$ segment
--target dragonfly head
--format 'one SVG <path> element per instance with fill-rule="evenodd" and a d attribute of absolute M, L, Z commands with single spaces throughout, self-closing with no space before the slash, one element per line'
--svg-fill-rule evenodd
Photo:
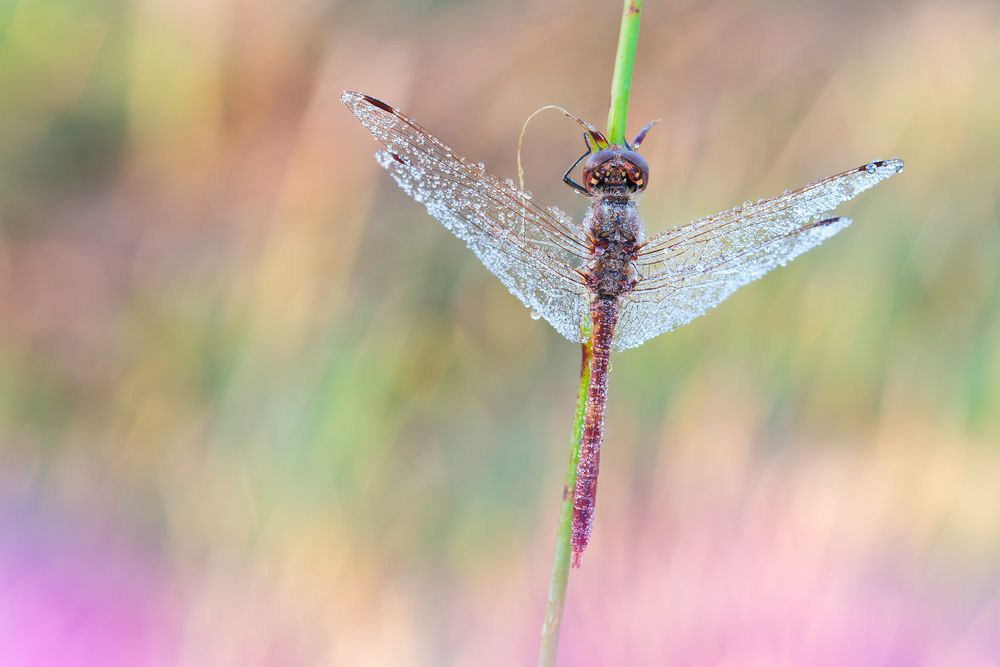
<path fill-rule="evenodd" d="M 644 158 L 636 152 L 621 146 L 615 146 L 592 153 L 583 165 L 583 184 L 589 194 L 596 193 L 622 191 L 630 193 L 639 192 L 645 189 L 648 182 L 649 167 Z"/>

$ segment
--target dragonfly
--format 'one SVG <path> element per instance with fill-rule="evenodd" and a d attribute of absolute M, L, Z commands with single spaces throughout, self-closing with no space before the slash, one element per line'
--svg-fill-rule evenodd
<path fill-rule="evenodd" d="M 592 125 L 580 119 L 587 150 L 565 173 L 562 181 L 591 200 L 580 224 L 516 185 L 487 171 L 484 164 L 466 159 L 404 113 L 378 99 L 360 92 L 344 91 L 341 100 L 382 146 L 375 158 L 401 188 L 466 245 L 484 265 L 529 309 L 534 319 L 543 318 L 568 340 L 590 346 L 590 377 L 572 506 L 571 564 L 578 568 L 591 537 L 595 508 L 611 353 L 628 349 L 693 320 L 731 295 L 736 289 L 781 266 L 846 228 L 852 220 L 827 214 L 840 204 L 904 169 L 897 158 L 874 161 L 768 199 L 763 199 L 695 220 L 647 238 L 636 206 L 649 181 L 649 165 L 639 151 L 651 122 L 632 141 L 614 145 Z M 582 163 L 581 183 L 570 175 Z"/>

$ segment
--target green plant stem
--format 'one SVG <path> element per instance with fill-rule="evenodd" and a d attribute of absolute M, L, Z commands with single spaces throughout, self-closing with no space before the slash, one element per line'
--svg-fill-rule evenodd
<path fill-rule="evenodd" d="M 624 0 L 624 5 L 611 89 L 611 99 L 609 111 L 607 140 L 612 144 L 624 144 L 631 82 L 642 4 L 642 0 Z"/>
<path fill-rule="evenodd" d="M 580 444 L 582 438 L 590 376 L 593 343 L 590 332 L 586 331 L 587 342 L 583 344 L 580 377 L 570 453 L 568 460 L 557 534 L 549 583 L 546 611 L 541 633 L 541 644 L 538 665 L 542 667 L 554 667 L 555 663 L 570 566 L 573 507 L 572 502 L 576 479 Z M 625 127 L 642 0 L 624 0 L 624 5 L 612 84 L 607 137 L 611 144 L 625 144 Z"/>
<path fill-rule="evenodd" d="M 587 396 L 589 387 L 592 350 L 592 341 L 588 340 L 582 346 L 581 370 L 574 421 L 573 434 L 567 466 L 558 529 L 549 584 L 547 606 L 541 634 L 541 646 L 538 665 L 542 667 L 551 667 L 555 665 L 557 648 L 570 566 L 571 540 L 573 508 L 572 502 L 577 473 L 577 466 L 585 416 Z"/>

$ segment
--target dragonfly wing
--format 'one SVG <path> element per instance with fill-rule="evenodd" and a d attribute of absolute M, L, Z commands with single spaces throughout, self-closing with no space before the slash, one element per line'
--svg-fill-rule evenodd
<path fill-rule="evenodd" d="M 697 220 L 654 237 L 641 248 L 636 264 L 640 278 L 634 290 L 625 297 L 615 340 L 615 349 L 627 349 L 694 319 L 721 302 L 739 287 L 758 278 L 832 236 L 850 224 L 850 219 L 837 217 L 823 218 L 823 214 L 902 169 L 902 161 L 893 159 L 874 162 L 808 185 L 777 197 Z"/>
<path fill-rule="evenodd" d="M 589 316 L 587 287 L 577 270 L 587 260 L 590 250 L 589 242 L 582 230 L 565 214 L 553 207 L 549 207 L 515 186 L 511 180 L 503 181 L 486 171 L 483 165 L 471 163 L 404 114 L 380 101 L 359 93 L 345 92 L 341 99 L 386 149 L 376 155 L 379 164 L 388 170 L 402 189 L 421 204 L 451 232 L 464 241 L 482 263 L 525 305 L 543 317 L 561 334 L 576 343 L 582 340 L 582 326 Z"/>
<path fill-rule="evenodd" d="M 852 220 L 845 218 L 832 218 L 815 222 L 803 228 L 777 238 L 769 239 L 738 254 L 722 256 L 717 262 L 675 274 L 668 280 L 658 280 L 652 289 L 644 280 L 625 298 L 615 340 L 615 349 L 627 349 L 638 345 L 653 337 L 689 322 L 723 301 L 738 288 L 785 264 L 848 226 Z"/>

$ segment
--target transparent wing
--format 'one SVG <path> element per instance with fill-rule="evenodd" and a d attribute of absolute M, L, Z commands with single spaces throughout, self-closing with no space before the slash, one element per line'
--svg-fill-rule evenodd
<path fill-rule="evenodd" d="M 874 162 L 808 185 L 774 198 L 744 205 L 723 213 L 697 220 L 653 237 L 640 250 L 636 265 L 641 277 L 633 292 L 625 297 L 615 340 L 615 349 L 627 349 L 692 320 L 721 302 L 739 287 L 758 278 L 832 236 L 851 223 L 847 218 L 822 218 L 822 214 L 903 169 L 903 161 L 893 159 Z"/>
<path fill-rule="evenodd" d="M 589 241 L 582 230 L 565 213 L 541 203 L 509 181 L 504 182 L 486 171 L 482 164 L 472 164 L 408 117 L 377 99 L 355 92 L 344 92 L 342 101 L 387 149 L 376 154 L 379 164 L 388 170 L 402 189 L 421 204 L 451 232 L 464 241 L 482 263 L 524 304 L 543 317 L 562 335 L 575 342 L 581 342 L 581 325 L 589 315 L 586 285 L 577 270 L 590 255 Z"/>

